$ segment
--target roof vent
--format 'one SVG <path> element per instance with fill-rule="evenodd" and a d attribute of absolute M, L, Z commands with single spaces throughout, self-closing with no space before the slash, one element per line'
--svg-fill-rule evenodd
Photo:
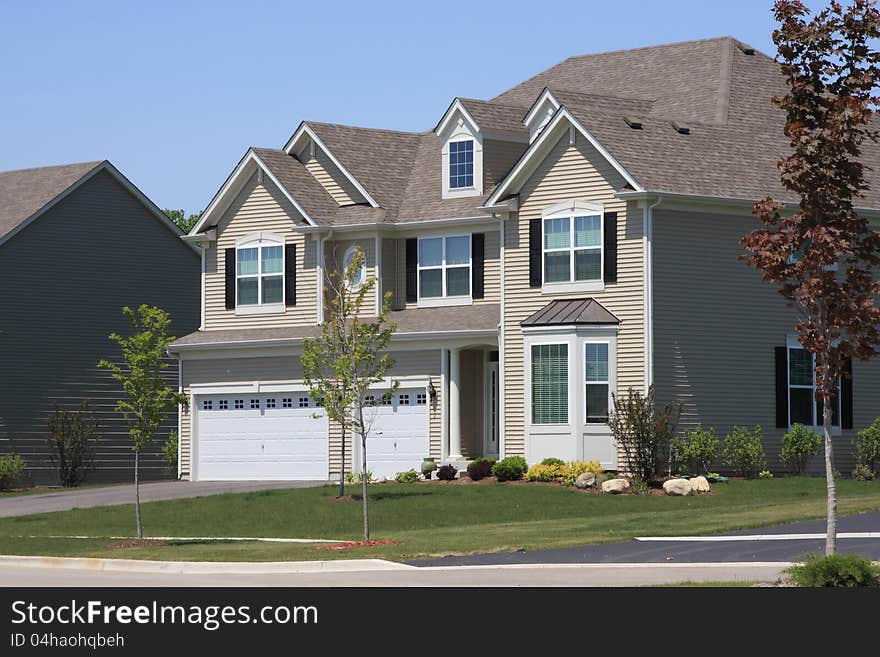
<path fill-rule="evenodd" d="M 688 135 L 690 134 L 690 127 L 683 123 L 673 121 L 671 124 L 672 126 L 679 134 Z"/>
<path fill-rule="evenodd" d="M 737 42 L 737 47 L 745 54 L 751 56 L 755 55 L 755 49 L 740 42 Z"/>
<path fill-rule="evenodd" d="M 633 129 L 640 130 L 643 128 L 641 119 L 628 115 L 623 117 L 628 126 Z"/>

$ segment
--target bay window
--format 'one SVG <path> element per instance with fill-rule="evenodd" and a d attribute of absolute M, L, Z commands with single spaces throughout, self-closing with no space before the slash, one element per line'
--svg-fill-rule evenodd
<path fill-rule="evenodd" d="M 609 378 L 609 344 L 605 342 L 596 343 L 585 342 L 585 417 L 586 423 L 607 423 L 609 418 L 610 385 Z"/>
<path fill-rule="evenodd" d="M 568 344 L 534 344 L 531 348 L 531 390 L 532 424 L 568 424 Z"/>

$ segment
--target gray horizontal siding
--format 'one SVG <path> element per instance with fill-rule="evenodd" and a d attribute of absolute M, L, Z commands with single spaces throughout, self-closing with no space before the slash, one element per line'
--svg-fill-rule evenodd
<path fill-rule="evenodd" d="M 739 239 L 758 224 L 752 217 L 662 211 L 662 207 L 655 210 L 654 237 L 654 363 L 656 392 L 661 401 L 678 400 L 684 404 L 682 426 L 713 426 L 722 438 L 735 425 L 762 425 L 769 467 L 776 472 L 784 468 L 778 457 L 784 430 L 775 428 L 774 347 L 786 345 L 786 335 L 794 331 L 795 316 L 772 285 L 761 282 L 760 273 L 736 259 L 741 252 Z M 880 361 L 854 364 L 854 429 L 834 438 L 836 466 L 844 475 L 852 471 L 854 433 L 880 414 Z M 825 470 L 821 457 L 815 457 L 809 469 L 816 474 Z"/>
<path fill-rule="evenodd" d="M 106 338 L 113 330 L 124 334 L 129 327 L 120 307 L 155 304 L 171 312 L 173 335 L 184 335 L 199 327 L 199 257 L 108 174 L 102 171 L 0 248 L 0 369 L 0 452 L 18 451 L 28 462 L 30 479 L 36 483 L 56 483 L 56 477 L 47 460 L 46 418 L 55 406 L 72 409 L 85 399 L 97 408 L 101 430 L 91 482 L 127 481 L 132 478 L 133 459 L 126 427 L 114 409 L 121 392 L 108 373 L 95 367 L 100 357 L 118 357 L 118 348 Z M 144 479 L 177 476 L 163 469 L 159 448 L 177 424 L 177 409 L 170 411 L 154 446 L 141 453 Z M 175 362 L 166 372 L 169 383 L 177 387 L 177 371 Z"/>

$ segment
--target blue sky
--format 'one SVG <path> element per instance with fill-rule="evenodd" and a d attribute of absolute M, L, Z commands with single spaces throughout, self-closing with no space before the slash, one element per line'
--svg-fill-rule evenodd
<path fill-rule="evenodd" d="M 249 146 L 281 147 L 302 119 L 406 130 L 431 129 L 454 96 L 488 98 L 571 55 L 731 34 L 767 53 L 772 53 L 770 0 L 627 2 L 587 1 L 431 3 L 414 1 L 234 2 L 97 1 L 83 2 L 0 0 L 0 170 L 108 158 L 161 207 L 201 211 Z"/>

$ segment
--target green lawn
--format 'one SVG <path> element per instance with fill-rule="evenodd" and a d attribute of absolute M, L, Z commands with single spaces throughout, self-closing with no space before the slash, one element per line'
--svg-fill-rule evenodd
<path fill-rule="evenodd" d="M 771 480 L 733 481 L 713 486 L 716 495 L 680 498 L 660 496 L 618 496 L 586 494 L 556 486 L 513 484 L 452 485 L 436 484 L 387 484 L 370 486 L 372 538 L 395 540 L 400 544 L 342 551 L 320 550 L 313 545 L 242 542 L 183 544 L 137 548 L 106 548 L 108 536 L 131 536 L 135 525 L 132 505 L 83 509 L 0 520 L 0 554 L 23 554 L 198 560 L 293 560 L 355 558 L 379 558 L 402 560 L 434 555 L 558 547 L 625 540 L 640 535 L 703 534 L 820 517 L 824 514 L 825 481 L 820 478 L 781 478 Z M 242 536 L 357 539 L 361 536 L 361 501 L 334 502 L 335 487 L 265 491 L 150 503 L 142 505 L 146 536 Z M 866 482 L 843 480 L 838 483 L 841 514 L 880 509 L 880 481 Z M 82 534 L 95 539 L 47 538 Z"/>

